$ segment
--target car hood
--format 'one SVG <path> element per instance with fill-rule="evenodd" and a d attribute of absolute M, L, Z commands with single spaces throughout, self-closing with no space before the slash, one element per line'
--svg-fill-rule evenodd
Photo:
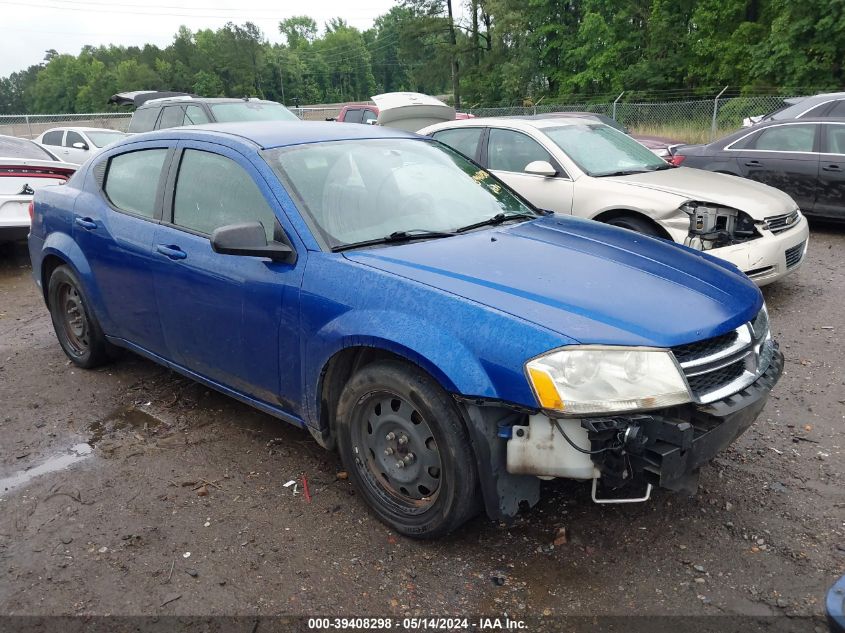
<path fill-rule="evenodd" d="M 538 325 L 582 343 L 668 347 L 711 337 L 728 331 L 751 319 L 762 305 L 762 296 L 753 283 L 730 264 L 684 247 L 592 221 L 552 216 L 528 222 L 454 237 L 369 250 L 344 253 L 352 261 L 416 281 Z"/>
<path fill-rule="evenodd" d="M 697 169 L 678 167 L 678 168 L 611 178 L 606 179 L 638 187 L 659 191 L 674 195 L 684 200 L 691 200 L 708 202 L 745 211 L 754 219 L 761 220 L 767 217 L 791 212 L 798 207 L 788 194 L 767 185 L 739 177 Z"/>

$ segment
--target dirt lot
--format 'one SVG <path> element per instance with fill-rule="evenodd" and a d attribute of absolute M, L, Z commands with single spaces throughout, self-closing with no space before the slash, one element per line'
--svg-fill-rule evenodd
<path fill-rule="evenodd" d="M 98 372 L 72 368 L 55 340 L 49 316 L 31 279 L 25 250 L 5 249 L 0 260 L 0 614 L 159 614 L 488 615 L 513 617 L 610 614 L 791 616 L 771 619 L 789 623 L 784 630 L 820 630 L 825 589 L 845 570 L 845 357 L 845 228 L 813 227 L 809 259 L 797 275 L 765 290 L 775 333 L 787 357 L 786 372 L 760 419 L 739 441 L 704 470 L 699 494 L 691 499 L 659 491 L 650 503 L 621 506 L 595 506 L 585 484 L 549 483 L 539 506 L 508 530 L 479 517 L 456 535 L 438 542 L 417 542 L 396 536 L 370 515 L 342 475 L 337 457 L 320 449 L 309 435 L 132 355 Z M 552 545 L 557 528 L 567 527 L 568 543 Z M 312 501 L 307 503 L 300 483 L 306 476 Z"/>

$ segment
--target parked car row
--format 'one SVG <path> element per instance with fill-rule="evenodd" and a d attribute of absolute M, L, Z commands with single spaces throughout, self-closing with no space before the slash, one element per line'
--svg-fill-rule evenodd
<path fill-rule="evenodd" d="M 87 161 L 67 184 L 36 191 L 29 245 L 35 283 L 41 289 L 63 351 L 75 365 L 89 369 L 110 361 L 114 348 L 126 348 L 310 432 L 322 446 L 337 450 L 361 499 L 392 529 L 409 536 L 432 539 L 452 531 L 483 510 L 495 520 L 512 520 L 521 507 L 538 503 L 541 479 L 560 477 L 590 482 L 595 502 L 646 501 L 654 486 L 690 492 L 697 487 L 699 469 L 746 430 L 760 413 L 783 370 L 784 359 L 773 339 L 761 291 L 736 266 L 714 256 L 617 227 L 536 208 L 505 181 L 528 165 L 534 179 L 554 179 L 555 173 L 610 180 L 641 176 L 643 192 L 661 188 L 644 178 L 677 171 L 619 132 L 593 122 L 512 122 L 499 129 L 492 120 L 475 121 L 484 127 L 457 127 L 467 138 L 455 143 L 479 163 L 437 140 L 385 127 L 311 122 L 254 122 L 189 126 L 129 136 Z M 569 136 L 577 141 L 565 154 L 551 139 Z M 502 145 L 514 131 L 535 143 Z M 594 145 L 603 162 L 581 150 L 581 142 Z M 785 195 L 769 193 L 771 205 L 788 205 Z"/>
<path fill-rule="evenodd" d="M 665 238 L 731 261 L 760 286 L 777 280 L 797 269 L 805 257 L 809 228 L 791 197 L 776 189 L 722 175 L 671 166 L 621 131 L 598 121 L 576 117 L 545 117 L 527 119 L 495 118 L 445 122 L 419 130 L 470 157 L 512 187 L 534 205 L 562 215 L 574 215 L 630 229 L 643 234 Z"/>

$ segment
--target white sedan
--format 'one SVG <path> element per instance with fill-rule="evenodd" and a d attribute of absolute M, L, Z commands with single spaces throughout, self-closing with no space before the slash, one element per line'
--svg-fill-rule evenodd
<path fill-rule="evenodd" d="M 64 184 L 78 166 L 59 161 L 55 156 L 30 140 L 0 135 L 0 243 L 24 239 L 29 232 L 30 220 L 29 206 L 36 190 L 49 185 Z"/>
<path fill-rule="evenodd" d="M 80 127 L 64 127 L 49 129 L 36 138 L 36 142 L 60 157 L 62 161 L 80 165 L 107 146 L 126 137 L 126 133 L 120 131 L 102 128 Z"/>
<path fill-rule="evenodd" d="M 474 159 L 539 208 L 605 222 L 653 236 L 661 237 L 704 251 L 735 264 L 760 286 L 773 282 L 798 269 L 805 257 L 809 233 L 807 222 L 790 196 L 769 186 L 728 175 L 670 165 L 622 132 L 599 122 L 576 118 L 537 119 L 478 118 L 440 123 L 418 130 Z"/>

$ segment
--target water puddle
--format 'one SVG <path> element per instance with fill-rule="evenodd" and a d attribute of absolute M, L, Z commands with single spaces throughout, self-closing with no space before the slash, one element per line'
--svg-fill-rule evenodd
<path fill-rule="evenodd" d="M 107 435 L 117 431 L 130 429 L 147 432 L 161 424 L 161 420 L 133 406 L 122 407 L 112 412 L 103 419 L 92 423 L 88 428 L 91 434 L 89 444 L 93 446 Z"/>
<path fill-rule="evenodd" d="M 70 448 L 68 453 L 55 456 L 36 466 L 18 472 L 8 477 L 0 479 L 0 492 L 6 492 L 27 484 L 39 476 L 64 470 L 72 465 L 89 457 L 92 453 L 93 449 L 89 443 L 79 443 Z"/>

